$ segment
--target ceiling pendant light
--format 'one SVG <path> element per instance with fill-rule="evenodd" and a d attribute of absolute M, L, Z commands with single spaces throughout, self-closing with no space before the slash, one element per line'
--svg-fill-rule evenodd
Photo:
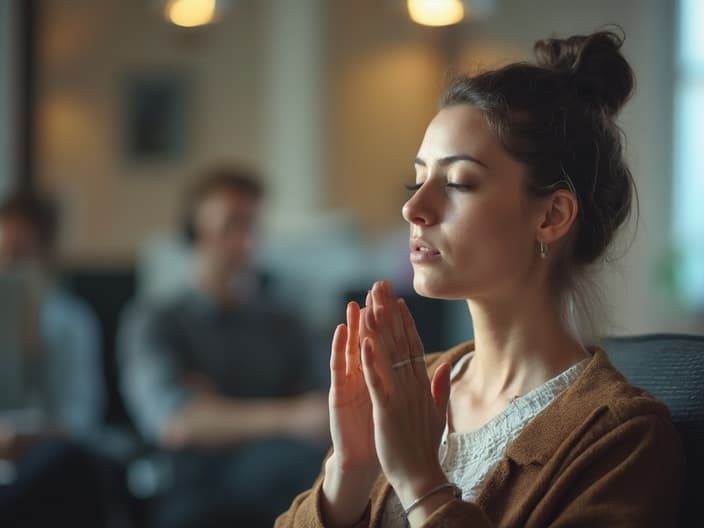
<path fill-rule="evenodd" d="M 422 25 L 431 26 L 446 26 L 456 24 L 463 20 L 465 13 L 464 7 L 461 0 L 407 0 L 407 6 L 410 17 L 415 22 Z"/>
<path fill-rule="evenodd" d="M 215 20 L 216 12 L 216 0 L 168 0 L 165 5 L 164 10 L 165 17 L 172 23 L 181 27 L 196 27 L 206 25 L 211 23 Z"/>

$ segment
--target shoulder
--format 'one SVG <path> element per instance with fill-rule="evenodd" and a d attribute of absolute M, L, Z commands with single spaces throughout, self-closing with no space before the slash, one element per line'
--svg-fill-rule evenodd
<path fill-rule="evenodd" d="M 510 456 L 516 460 L 546 462 L 561 447 L 571 445 L 573 453 L 581 452 L 596 443 L 623 443 L 628 438 L 643 445 L 658 446 L 671 452 L 679 451 L 679 439 L 666 406 L 643 389 L 629 384 L 625 378 L 611 363 L 603 350 L 595 348 L 592 358 L 575 382 L 525 428 L 510 449 Z"/>
<path fill-rule="evenodd" d="M 669 418 L 669 412 L 665 404 L 655 398 L 645 390 L 629 383 L 623 374 L 614 367 L 605 352 L 599 348 L 594 348 L 592 359 L 571 388 L 566 391 L 563 398 L 565 406 L 582 408 L 580 415 L 598 408 L 606 408 L 614 423 L 622 423 L 634 417 L 651 415 Z"/>
<path fill-rule="evenodd" d="M 51 290 L 47 295 L 45 301 L 45 307 L 51 310 L 60 311 L 58 310 L 68 311 L 75 313 L 93 313 L 87 302 L 77 295 L 62 287 L 58 287 Z"/>
<path fill-rule="evenodd" d="M 49 293 L 44 302 L 42 311 L 43 313 L 44 324 L 51 326 L 58 325 L 76 325 L 76 328 L 97 328 L 98 323 L 97 318 L 91 306 L 83 299 L 63 288 L 56 288 Z"/>

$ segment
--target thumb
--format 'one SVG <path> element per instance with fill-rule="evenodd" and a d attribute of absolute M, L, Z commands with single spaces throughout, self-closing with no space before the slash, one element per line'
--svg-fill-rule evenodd
<path fill-rule="evenodd" d="M 431 384 L 431 393 L 435 404 L 439 414 L 445 420 L 447 416 L 447 410 L 450 394 L 450 381 L 451 363 L 442 363 L 434 373 Z"/>

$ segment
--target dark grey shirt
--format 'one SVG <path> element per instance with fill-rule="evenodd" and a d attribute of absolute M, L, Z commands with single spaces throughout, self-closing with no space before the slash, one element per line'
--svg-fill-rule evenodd
<path fill-rule="evenodd" d="M 322 389 L 322 383 L 303 330 L 296 320 L 262 296 L 247 303 L 225 311 L 200 292 L 190 291 L 170 302 L 158 304 L 136 303 L 126 310 L 118 337 L 118 350 L 121 372 L 121 387 L 128 410 L 136 426 L 147 439 L 155 440 L 166 420 L 193 396 L 184 381 L 185 376 L 194 373 L 206 375 L 223 395 L 236 398 L 273 398 L 290 396 L 314 389 Z"/>

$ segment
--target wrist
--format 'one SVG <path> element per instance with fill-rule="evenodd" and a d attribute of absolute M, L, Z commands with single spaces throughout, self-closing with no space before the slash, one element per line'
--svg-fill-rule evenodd
<path fill-rule="evenodd" d="M 335 526 L 348 526 L 356 524 L 363 516 L 370 499 L 371 490 L 378 473 L 360 469 L 343 469 L 333 454 L 325 463 L 325 475 L 322 486 L 322 500 L 321 508 L 326 525 Z"/>
<path fill-rule="evenodd" d="M 325 464 L 325 475 L 326 479 L 330 476 L 330 482 L 346 487 L 357 488 L 367 496 L 380 472 L 378 465 L 353 465 L 342 463 L 334 452 L 327 460 Z"/>
<path fill-rule="evenodd" d="M 439 509 L 454 499 L 461 499 L 462 495 L 461 490 L 455 485 L 447 482 L 431 489 L 404 508 L 403 516 L 407 518 L 409 525 L 413 527 L 422 525 Z"/>
<path fill-rule="evenodd" d="M 395 479 L 390 481 L 404 508 L 406 508 L 417 499 L 421 497 L 427 493 L 432 489 L 443 484 L 447 484 L 449 481 L 439 465 L 416 477 L 408 477 L 401 479 Z"/>

